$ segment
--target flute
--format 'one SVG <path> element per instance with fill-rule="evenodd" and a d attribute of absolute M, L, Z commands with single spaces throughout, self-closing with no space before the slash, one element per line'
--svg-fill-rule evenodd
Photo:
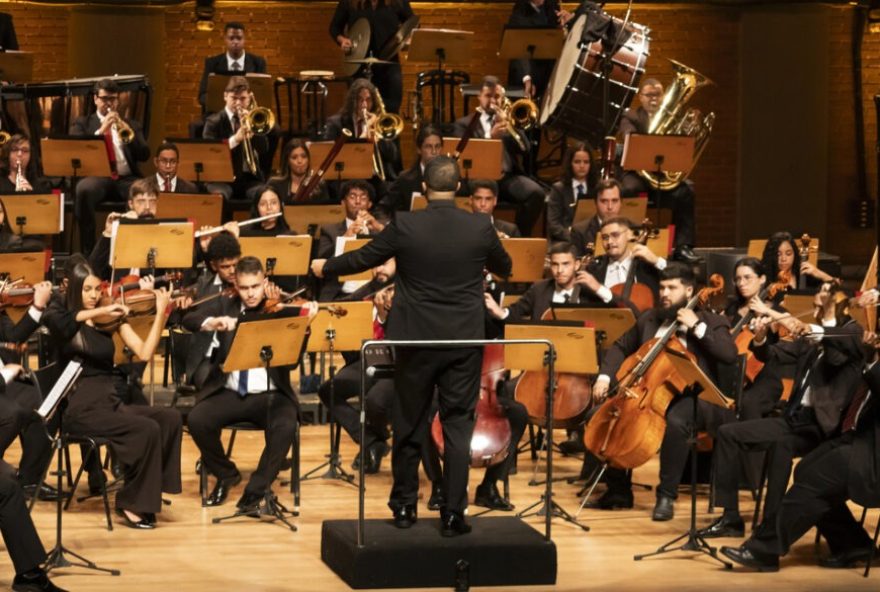
<path fill-rule="evenodd" d="M 246 226 L 262 222 L 268 220 L 280 217 L 283 215 L 283 211 L 271 214 L 238 222 L 238 227 Z M 195 239 L 204 236 L 222 232 L 225 229 L 223 225 L 194 232 Z"/>

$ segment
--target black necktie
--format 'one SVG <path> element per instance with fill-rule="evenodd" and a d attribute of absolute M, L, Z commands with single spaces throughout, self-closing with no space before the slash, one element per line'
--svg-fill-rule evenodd
<path fill-rule="evenodd" d="M 563 296 L 563 302 L 565 303 L 569 303 L 571 299 L 571 294 L 567 293 L 566 292 Z"/>
<path fill-rule="evenodd" d="M 584 184 L 578 184 L 577 189 L 577 199 L 579 200 L 584 198 L 586 194 L 585 192 L 585 188 Z"/>
<path fill-rule="evenodd" d="M 234 114 L 232 118 L 232 121 L 233 133 L 237 132 L 240 127 L 240 119 L 238 115 L 239 114 Z"/>

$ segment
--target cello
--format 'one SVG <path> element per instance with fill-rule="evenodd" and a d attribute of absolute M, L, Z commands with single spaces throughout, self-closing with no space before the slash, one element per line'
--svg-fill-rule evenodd
<path fill-rule="evenodd" d="M 610 289 L 613 294 L 620 297 L 624 302 L 621 306 L 629 306 L 625 303 L 631 303 L 640 313 L 654 307 L 654 294 L 650 288 L 644 284 L 635 283 L 636 258 L 631 255 L 631 261 L 625 282 L 614 285 Z M 652 221 L 646 218 L 642 223 L 642 227 L 632 242 L 642 245 L 646 245 L 649 239 L 658 236 L 658 231 L 654 229 Z"/>
<path fill-rule="evenodd" d="M 475 423 L 470 447 L 471 457 L 471 466 L 475 468 L 486 467 L 500 463 L 508 456 L 511 437 L 510 425 L 502 408 L 497 401 L 497 389 L 501 387 L 506 376 L 504 365 L 504 346 L 500 344 L 484 345 L 479 396 L 475 411 Z M 442 426 L 438 412 L 432 421 L 431 434 L 440 456 L 444 455 L 444 444 Z"/>
<path fill-rule="evenodd" d="M 617 373 L 618 383 L 612 396 L 604 402 L 585 428 L 584 441 L 586 448 L 601 460 L 617 468 L 630 469 L 640 466 L 649 460 L 660 448 L 666 429 L 666 412 L 673 399 L 689 385 L 678 374 L 670 360 L 669 349 L 696 361 L 696 357 L 677 339 L 673 339 L 678 328 L 678 322 L 673 320 L 665 322 L 657 337 L 647 341 L 633 354 L 626 359 Z M 706 302 L 712 297 L 723 292 L 724 281 L 721 275 L 713 274 L 709 279 L 709 285 L 687 302 L 686 308 L 692 310 Z"/>

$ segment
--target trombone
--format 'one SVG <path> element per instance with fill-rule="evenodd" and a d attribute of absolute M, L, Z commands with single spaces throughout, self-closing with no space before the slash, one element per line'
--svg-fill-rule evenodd
<path fill-rule="evenodd" d="M 362 115 L 365 124 L 364 129 L 365 136 L 373 140 L 373 162 L 374 172 L 382 181 L 387 180 L 379 148 L 378 140 L 396 140 L 402 132 L 404 127 L 404 121 L 398 114 L 387 112 L 381 96 L 377 90 L 376 94 L 377 100 L 377 112 L 373 121 L 367 126 L 369 112 L 364 108 Z"/>
<path fill-rule="evenodd" d="M 268 107 L 259 107 L 252 91 L 250 97 L 250 108 L 246 110 L 240 110 L 239 117 L 242 125 L 246 131 L 243 143 L 244 163 L 250 173 L 257 176 L 259 167 L 259 156 L 252 144 L 251 135 L 267 135 L 275 125 L 276 119 L 274 114 Z"/>
<path fill-rule="evenodd" d="M 518 129 L 525 131 L 531 129 L 537 123 L 539 111 L 535 102 L 527 98 L 522 98 L 512 102 L 505 94 L 502 98 L 498 107 L 499 111 L 505 114 L 505 120 L 508 132 L 516 141 L 521 151 L 525 151 L 526 147 L 517 130 Z"/>

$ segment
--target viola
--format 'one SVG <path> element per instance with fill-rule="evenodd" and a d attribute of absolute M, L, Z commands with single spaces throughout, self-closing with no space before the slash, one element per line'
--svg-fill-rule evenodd
<path fill-rule="evenodd" d="M 675 336 L 679 324 L 673 320 L 663 324 L 659 336 L 647 341 L 633 354 L 626 359 L 617 373 L 618 384 L 613 395 L 603 403 L 586 427 L 584 437 L 585 447 L 600 459 L 617 468 L 630 469 L 640 466 L 649 460 L 659 449 L 665 433 L 667 408 L 671 403 L 689 384 L 680 376 L 671 360 L 670 349 L 695 361 L 695 356 L 687 350 Z M 693 310 L 710 298 L 723 292 L 724 282 L 720 275 L 714 274 L 709 278 L 710 285 L 702 290 L 687 303 L 686 308 Z"/>
<path fill-rule="evenodd" d="M 731 330 L 731 334 L 734 338 L 739 354 L 746 356 L 746 363 L 745 374 L 749 383 L 753 383 L 757 376 L 765 365 L 756 358 L 750 348 L 754 335 L 749 326 L 755 315 L 750 309 L 736 324 Z M 789 271 L 779 271 L 778 280 L 766 287 L 760 292 L 759 297 L 762 301 L 775 300 L 779 293 L 787 291 L 790 285 L 791 275 Z"/>
<path fill-rule="evenodd" d="M 95 328 L 104 332 L 114 332 L 124 323 L 132 318 L 152 316 L 156 314 L 156 293 L 151 290 L 135 290 L 125 294 L 124 302 L 120 299 L 112 299 L 105 294 L 98 302 L 99 307 L 108 306 L 112 304 L 123 304 L 129 308 L 128 313 L 124 315 L 100 315 L 92 319 Z"/>
<path fill-rule="evenodd" d="M 636 260 L 633 256 L 625 282 L 614 285 L 610 288 L 612 293 L 622 299 L 622 306 L 628 306 L 627 302 L 631 304 L 641 313 L 654 307 L 654 293 L 647 285 L 635 283 Z M 649 239 L 658 236 L 658 231 L 654 229 L 651 220 L 647 219 L 642 222 L 642 227 L 633 240 L 637 244 L 646 245 Z"/>
<path fill-rule="evenodd" d="M 471 466 L 477 468 L 490 466 L 502 462 L 508 455 L 511 437 L 510 425 L 503 410 L 497 399 L 497 388 L 502 388 L 506 373 L 504 366 L 504 347 L 500 344 L 484 345 L 479 397 L 475 411 L 475 421 L 470 450 L 471 454 Z M 431 436 L 441 456 L 444 450 L 442 426 L 438 413 L 434 417 L 431 428 Z"/>

